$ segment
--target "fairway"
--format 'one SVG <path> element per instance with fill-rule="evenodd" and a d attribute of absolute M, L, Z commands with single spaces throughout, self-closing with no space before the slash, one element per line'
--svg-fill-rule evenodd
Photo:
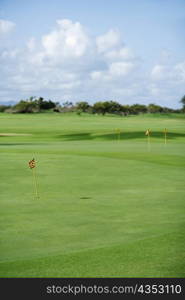
<path fill-rule="evenodd" d="M 185 277 L 185 253 L 184 249 L 185 223 L 184 213 L 185 205 L 184 197 L 185 193 L 185 131 L 184 114 L 157 115 L 144 115 L 124 117 L 107 115 L 103 116 L 83 114 L 83 115 L 55 113 L 31 114 L 5 114 L 0 114 L 0 153 L 1 157 L 0 188 L 0 277 Z M 35 157 L 38 185 L 39 199 L 35 199 L 32 172 L 27 163 Z M 145 131 L 151 129 L 150 146 L 149 148 Z M 164 138 L 164 127 L 168 129 L 166 145 Z M 120 136 L 117 135 L 120 128 Z"/>

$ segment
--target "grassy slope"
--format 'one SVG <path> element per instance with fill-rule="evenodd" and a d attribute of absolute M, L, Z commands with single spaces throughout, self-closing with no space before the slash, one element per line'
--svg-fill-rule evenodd
<path fill-rule="evenodd" d="M 184 147 L 185 134 L 184 127 L 184 120 L 182 116 L 141 116 L 124 118 L 111 116 L 84 116 L 53 114 L 27 115 L 12 115 L 0 114 L 0 133 L 18 133 L 31 134 L 24 136 L 0 136 L 1 169 L 0 178 L 0 277 L 101 277 L 131 277 L 135 276 L 152 277 L 185 277 L 184 255 Z M 38 162 L 37 171 L 39 184 L 40 200 L 35 200 L 33 196 L 31 171 L 27 167 L 27 162 L 34 156 Z M 148 151 L 144 132 L 148 128 L 152 128 L 151 149 Z M 169 129 L 168 142 L 165 147 L 161 130 L 165 127 Z M 115 128 L 122 128 L 121 142 L 116 139 Z"/>

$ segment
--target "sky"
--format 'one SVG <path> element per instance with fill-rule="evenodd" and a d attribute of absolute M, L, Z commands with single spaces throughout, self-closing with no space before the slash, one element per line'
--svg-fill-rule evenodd
<path fill-rule="evenodd" d="M 26 99 L 31 96 L 42 97 L 58 102 L 73 101 L 71 102 L 86 101 L 92 104 L 97 101 L 112 100 L 125 104 L 132 104 L 139 103 L 146 104 L 153 103 L 174 108 L 180 108 L 182 104 L 178 103 L 185 93 L 185 0 L 76 0 L 34 0 L 30 1 L 22 0 L 0 0 L 0 103 L 17 102 L 21 99 Z"/>

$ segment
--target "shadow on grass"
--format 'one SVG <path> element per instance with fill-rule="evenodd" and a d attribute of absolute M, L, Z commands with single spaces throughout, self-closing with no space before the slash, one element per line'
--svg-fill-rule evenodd
<path fill-rule="evenodd" d="M 142 139 L 147 138 L 144 131 L 138 131 L 136 132 L 123 132 L 120 134 L 120 138 L 119 135 L 116 133 L 99 134 L 87 133 L 83 133 L 83 132 L 61 135 L 56 136 L 62 140 L 67 141 L 89 140 L 117 140 L 121 139 L 123 140 L 138 139 Z M 176 133 L 168 132 L 167 135 L 167 139 L 185 138 L 185 133 Z M 165 133 L 156 131 L 151 133 L 151 138 L 155 138 L 164 139 L 164 134 Z"/>

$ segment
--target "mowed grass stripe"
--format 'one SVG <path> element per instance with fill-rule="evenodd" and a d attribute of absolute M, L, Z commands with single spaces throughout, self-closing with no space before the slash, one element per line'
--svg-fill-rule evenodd
<path fill-rule="evenodd" d="M 17 277 L 25 277 L 27 273 L 31 277 L 104 277 L 104 273 L 109 277 L 184 277 L 184 262 L 185 257 L 183 249 L 183 235 L 177 232 L 173 232 L 166 234 L 135 241 L 131 243 L 118 245 L 88 250 L 62 255 L 50 256 L 42 258 L 30 260 L 0 263 L 0 276 L 10 277 L 17 272 Z M 178 255 L 178 261 L 174 258 Z M 160 247 L 155 246 L 160 243 Z M 151 261 L 151 255 L 153 259 Z"/>
<path fill-rule="evenodd" d="M 93 151 L 89 150 L 85 151 L 69 150 L 63 150 L 63 146 L 61 144 L 60 147 L 62 149 L 54 150 L 50 150 L 50 156 L 47 161 L 47 163 L 53 162 L 53 156 L 56 155 L 86 156 L 106 158 L 116 159 L 123 160 L 129 160 L 147 163 L 150 163 L 175 166 L 185 168 L 185 160 L 184 155 L 168 154 L 168 150 L 167 152 L 162 154 L 155 151 L 155 149 L 149 151 L 145 150 L 146 152 L 135 153 L 131 151 L 129 152 L 125 151 L 124 144 L 122 152 L 112 152 L 115 150 L 102 152 L 97 151 Z M 39 149 L 32 150 L 28 149 L 23 151 L 18 148 L 16 154 L 13 153 L 9 154 L 17 157 L 18 153 L 22 154 L 28 153 L 30 158 L 30 155 L 40 158 L 40 155 L 46 154 L 48 157 L 48 150 L 43 148 Z M 26 164 L 23 161 L 23 156 L 20 156 L 19 160 L 21 164 Z M 2 150 L 2 156 L 3 152 L 8 153 Z M 6 164 L 5 160 L 3 164 Z M 11 159 L 14 161 L 14 158 Z M 7 156 L 5 153 L 5 157 Z M 7 168 L 9 167 L 7 164 Z M 44 147 L 45 148 L 48 146 Z"/>

